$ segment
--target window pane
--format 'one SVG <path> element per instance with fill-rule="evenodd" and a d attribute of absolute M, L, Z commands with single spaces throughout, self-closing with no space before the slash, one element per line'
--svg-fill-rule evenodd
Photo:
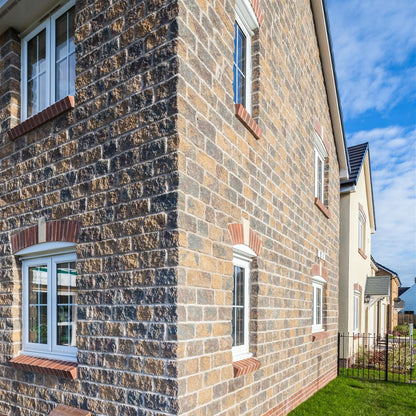
<path fill-rule="evenodd" d="M 67 40 L 68 35 L 67 30 L 67 13 L 66 12 L 56 20 L 56 60 L 58 61 L 63 58 L 67 55 Z"/>
<path fill-rule="evenodd" d="M 74 96 L 75 94 L 75 74 L 76 76 L 75 69 L 75 53 L 72 53 L 69 57 L 69 79 L 68 94 Z"/>
<path fill-rule="evenodd" d="M 72 7 L 68 12 L 68 24 L 69 36 L 68 34 L 69 43 L 68 45 L 70 53 L 75 52 L 75 45 L 74 41 L 75 29 L 75 7 Z"/>
<path fill-rule="evenodd" d="M 47 80 L 46 73 L 42 73 L 39 77 L 39 81 L 38 84 L 39 88 L 38 92 L 39 102 L 39 107 L 37 111 L 41 111 L 47 107 L 48 105 L 48 98 L 47 94 L 48 90 L 47 85 Z"/>
<path fill-rule="evenodd" d="M 43 30 L 39 33 L 38 38 L 38 68 L 38 72 L 41 73 L 46 71 L 46 32 L 47 31 Z"/>
<path fill-rule="evenodd" d="M 37 41 L 38 37 L 36 36 L 30 40 L 27 45 L 27 54 L 28 60 L 27 64 L 28 68 L 28 72 L 27 74 L 28 80 L 37 74 L 37 60 L 38 54 Z"/>
<path fill-rule="evenodd" d="M 55 99 L 59 100 L 68 95 L 75 95 L 75 46 L 74 41 L 75 25 L 74 21 L 75 17 L 75 9 L 73 7 L 56 20 L 56 30 L 55 47 L 56 51 L 55 74 Z"/>
<path fill-rule="evenodd" d="M 76 338 L 75 330 L 76 328 L 76 318 L 75 311 L 77 299 L 76 278 L 76 273 L 75 262 L 63 263 L 57 264 L 57 336 L 56 345 L 75 346 Z"/>
<path fill-rule="evenodd" d="M 55 96 L 56 100 L 59 100 L 67 95 L 68 87 L 67 61 L 66 57 L 65 59 L 56 64 L 56 92 Z"/>
<path fill-rule="evenodd" d="M 44 29 L 27 43 L 27 113 L 28 117 L 32 115 L 46 107 L 45 100 L 47 100 L 46 75 L 46 31 Z"/>
<path fill-rule="evenodd" d="M 238 266 L 234 266 L 234 272 L 233 309 L 232 323 L 233 341 L 233 346 L 238 346 L 244 344 L 244 302 L 244 292 L 245 274 L 245 270 Z"/>
<path fill-rule="evenodd" d="M 234 53 L 233 57 L 234 65 L 234 79 L 233 83 L 234 103 L 240 103 L 244 105 L 246 101 L 245 97 L 246 93 L 246 37 L 236 22 L 235 25 Z"/>
<path fill-rule="evenodd" d="M 41 266 L 31 267 L 29 269 L 29 338 L 29 342 L 34 343 L 47 344 L 47 268 L 46 264 Z"/>
<path fill-rule="evenodd" d="M 316 325 L 321 325 L 322 323 L 321 309 L 322 307 L 322 289 L 318 287 L 316 289 Z"/>
<path fill-rule="evenodd" d="M 323 163 L 320 157 L 317 157 L 317 195 L 316 195 L 322 202 L 323 200 Z"/>

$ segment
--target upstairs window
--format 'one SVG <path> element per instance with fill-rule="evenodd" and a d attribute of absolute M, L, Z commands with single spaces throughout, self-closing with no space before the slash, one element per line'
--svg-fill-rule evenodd
<path fill-rule="evenodd" d="M 361 211 L 359 211 L 358 218 L 358 247 L 363 253 L 365 250 L 365 218 Z"/>
<path fill-rule="evenodd" d="M 315 151 L 315 197 L 317 197 L 320 201 L 324 201 L 324 161 L 321 155 L 318 151 Z"/>
<path fill-rule="evenodd" d="M 22 261 L 23 285 L 23 353 L 46 358 L 69 360 L 75 360 L 77 351 L 76 346 L 76 307 L 77 303 L 76 270 L 76 255 L 72 253 L 48 256 L 34 257 Z"/>
<path fill-rule="evenodd" d="M 50 16 L 23 39 L 22 46 L 22 121 L 32 116 L 66 96 L 75 94 L 75 46 L 74 42 L 75 24 L 75 12 L 74 1 L 71 1 Z"/>
<path fill-rule="evenodd" d="M 234 103 L 243 105 L 250 114 L 251 111 L 251 98 L 252 68 L 251 45 L 251 40 L 254 32 L 259 26 L 256 16 L 248 0 L 236 0 L 236 19 L 234 27 L 234 44 L 233 67 L 233 87 Z"/>
<path fill-rule="evenodd" d="M 319 199 L 324 205 L 325 201 L 325 167 L 326 159 L 328 158 L 328 154 L 326 149 L 321 139 L 316 132 L 315 134 L 315 190 L 314 188 L 315 198 Z"/>

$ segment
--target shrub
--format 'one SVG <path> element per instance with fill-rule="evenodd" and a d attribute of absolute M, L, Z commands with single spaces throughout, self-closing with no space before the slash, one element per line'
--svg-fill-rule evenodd
<path fill-rule="evenodd" d="M 409 334 L 409 326 L 406 322 L 406 324 L 397 325 L 394 329 L 394 333 L 396 333 L 401 336 L 408 336 Z"/>

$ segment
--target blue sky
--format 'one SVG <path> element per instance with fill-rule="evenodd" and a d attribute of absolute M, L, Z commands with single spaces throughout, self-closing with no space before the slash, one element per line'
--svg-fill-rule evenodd
<path fill-rule="evenodd" d="M 339 92 L 343 114 L 344 126 L 348 146 L 369 141 L 377 229 L 372 238 L 372 254 L 376 261 L 397 272 L 404 287 L 413 284 L 416 273 L 416 0 L 326 0 Z"/>

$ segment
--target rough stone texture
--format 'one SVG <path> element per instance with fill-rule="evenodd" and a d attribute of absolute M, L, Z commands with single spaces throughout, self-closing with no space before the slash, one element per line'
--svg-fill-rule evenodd
<path fill-rule="evenodd" d="M 232 73 L 234 1 L 178 0 L 76 1 L 76 84 L 75 107 L 11 142 L 6 131 L 18 123 L 19 75 L 6 77 L 20 67 L 18 35 L 11 29 L 0 37 L 1 64 L 0 211 L 1 270 L 0 289 L 0 414 L 46 416 L 60 403 L 88 411 L 96 416 L 217 415 L 244 415 L 283 414 L 335 376 L 337 327 L 339 202 L 338 166 L 310 3 L 306 0 L 294 2 L 255 1 L 265 19 L 253 40 L 253 119 L 263 131 L 258 141 L 235 115 L 232 93 Z M 78 221 L 81 225 L 77 255 L 78 289 L 78 379 L 70 380 L 12 369 L 8 361 L 21 350 L 21 262 L 11 254 L 11 235 L 36 225 L 39 219 Z M 260 254 L 252 263 L 250 350 L 261 365 L 257 371 L 234 379 L 231 349 L 232 245 L 229 224 L 241 224 L 245 219 L 261 243 Z M 318 249 L 327 252 L 324 321 L 328 338 L 311 341 L 312 273 Z M 327 185 L 329 220 L 314 203 L 314 122 L 320 121 L 328 144 Z"/>
<path fill-rule="evenodd" d="M 182 1 L 179 21 L 180 55 L 178 98 L 180 146 L 179 151 L 180 185 L 180 208 L 179 215 L 180 243 L 178 283 L 179 394 L 181 414 L 190 416 L 215 415 L 263 415 L 273 407 L 280 414 L 312 393 L 311 384 L 318 385 L 335 377 L 338 306 L 339 171 L 310 1 L 259 1 L 265 18 L 253 41 L 253 117 L 264 133 L 259 141 L 235 116 L 232 93 L 232 76 L 234 1 Z M 256 372 L 237 378 L 233 377 L 231 348 L 232 260 L 232 241 L 228 226 L 248 220 L 251 228 L 260 238 L 262 247 L 252 270 L 251 351 L 262 365 Z M 326 259 L 327 283 L 324 288 L 324 326 L 328 336 L 314 341 L 311 335 L 312 305 L 312 266 L 318 262 L 317 249 L 328 253 Z M 326 203 L 331 214 L 328 219 L 314 203 L 314 119 L 322 125 L 329 152 L 327 164 Z M 285 403 L 282 412 L 276 408 L 280 403 Z"/>
<path fill-rule="evenodd" d="M 176 347 L 176 276 L 177 254 L 176 207 L 178 196 L 176 113 L 177 60 L 176 53 L 177 25 L 175 19 L 178 9 L 175 1 L 76 1 L 76 82 L 75 109 L 67 111 L 12 141 L 6 131 L 14 126 L 10 113 L 18 101 L 20 72 L 13 78 L 14 68 L 20 67 L 20 44 L 14 31 L 10 30 L 1 36 L 1 88 L 0 197 L 5 202 L 0 207 L 1 272 L 0 287 L 0 390 L 0 413 L 29 416 L 48 415 L 59 403 L 90 411 L 94 415 L 130 415 L 177 414 Z M 71 380 L 16 370 L 9 365 L 9 360 L 17 355 L 21 347 L 21 284 L 20 261 L 11 254 L 11 236 L 36 224 L 43 216 L 47 222 L 61 219 L 78 221 L 81 226 L 77 248 L 78 296 L 78 379 Z"/>

